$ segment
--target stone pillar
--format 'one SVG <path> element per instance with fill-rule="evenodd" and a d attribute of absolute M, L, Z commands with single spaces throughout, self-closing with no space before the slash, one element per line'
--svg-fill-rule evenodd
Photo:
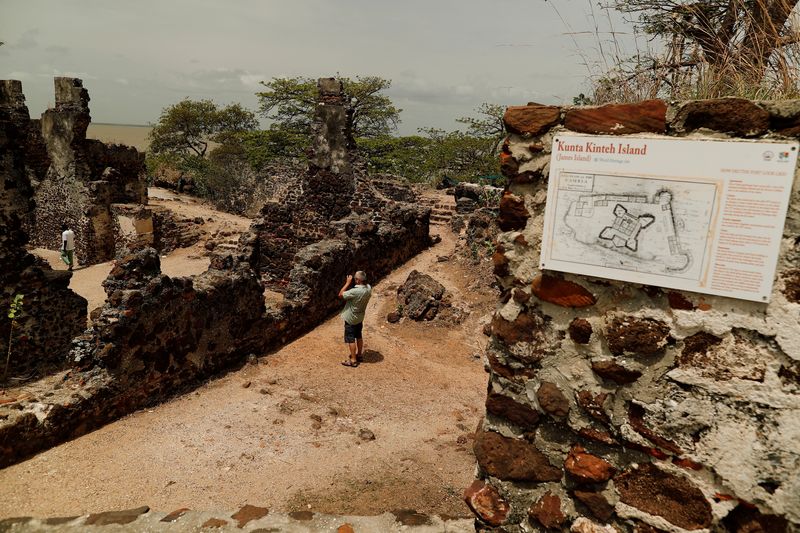
<path fill-rule="evenodd" d="M 72 338 L 80 333 L 86 325 L 86 300 L 72 292 L 68 287 L 71 274 L 65 271 L 54 271 L 25 250 L 28 239 L 23 224 L 34 207 L 33 196 L 29 175 L 42 166 L 40 161 L 27 161 L 29 153 L 41 158 L 36 136 L 32 132 L 34 124 L 30 121 L 20 81 L 0 81 L 0 353 L 7 354 L 11 323 L 7 316 L 10 300 L 18 294 L 23 296 L 23 314 L 18 318 L 12 341 L 10 376 L 29 374 L 33 371 L 65 364 Z"/>
<path fill-rule="evenodd" d="M 309 163 L 310 167 L 331 172 L 337 174 L 347 173 L 350 169 L 350 151 L 354 146 L 351 130 L 352 126 L 352 111 L 349 105 L 349 98 L 344 91 L 342 82 L 335 78 L 319 78 L 318 83 L 319 94 L 312 127 L 312 145 Z"/>
<path fill-rule="evenodd" d="M 479 480 L 464 495 L 482 527 L 519 532 L 521 527 L 587 531 L 587 520 L 616 527 L 617 531 L 684 531 L 688 530 L 781 531 L 800 526 L 800 477 L 797 470 L 800 430 L 800 178 L 794 182 L 770 304 L 698 294 L 537 269 L 542 232 L 552 136 L 567 129 L 580 133 L 624 134 L 641 132 L 683 136 L 713 129 L 713 137 L 794 138 L 800 126 L 800 102 L 764 103 L 733 99 L 688 102 L 670 107 L 660 100 L 587 109 L 532 105 L 508 108 L 504 122 L 511 133 L 503 149 L 502 168 L 511 183 L 500 204 L 495 272 L 504 290 L 485 358 L 490 377 L 485 419 L 477 433 L 475 445 Z"/>

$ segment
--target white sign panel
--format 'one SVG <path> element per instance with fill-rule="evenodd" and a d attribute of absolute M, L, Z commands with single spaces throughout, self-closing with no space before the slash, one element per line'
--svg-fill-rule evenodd
<path fill-rule="evenodd" d="M 798 143 L 753 141 L 597 136 L 562 134 L 554 138 L 551 161 L 540 268 L 764 302 L 769 300 L 798 154 Z"/>

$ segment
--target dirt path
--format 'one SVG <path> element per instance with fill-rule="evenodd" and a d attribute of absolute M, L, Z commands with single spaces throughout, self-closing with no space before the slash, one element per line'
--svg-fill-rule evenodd
<path fill-rule="evenodd" d="M 76 514 L 145 505 L 164 512 L 183 507 L 198 509 L 231 509 L 246 503 L 266 506 L 279 511 L 309 510 L 339 514 L 369 515 L 404 508 L 448 516 L 469 516 L 460 494 L 473 478 L 474 460 L 471 450 L 471 434 L 482 415 L 486 380 L 479 354 L 485 339 L 480 333 L 495 295 L 469 289 L 475 282 L 470 273 L 449 262 L 437 262 L 437 256 L 451 254 L 456 241 L 449 231 L 442 231 L 443 241 L 410 261 L 376 286 L 365 325 L 366 362 L 355 370 L 339 365 L 345 354 L 339 317 L 334 318 L 282 349 L 171 402 L 133 415 L 0 472 L 0 516 L 44 516 Z M 384 316 L 395 307 L 394 291 L 413 268 L 430 273 L 472 308 L 470 318 L 459 326 L 408 323 L 388 324 Z"/>
<path fill-rule="evenodd" d="M 150 205 L 164 207 L 185 218 L 202 217 L 206 222 L 203 226 L 204 238 L 191 247 L 179 249 L 161 257 L 162 273 L 171 276 L 189 276 L 199 274 L 207 270 L 210 260 L 206 254 L 203 246 L 210 235 L 220 232 L 231 235 L 231 240 L 236 240 L 239 234 L 247 230 L 252 221 L 247 218 L 215 210 L 202 200 L 185 194 L 178 194 L 162 188 L 150 187 L 148 193 Z M 88 311 L 101 306 L 107 298 L 102 286 L 113 265 L 111 261 L 84 267 L 79 265 L 74 271 L 69 287 L 88 300 Z M 32 249 L 33 254 L 46 259 L 53 269 L 65 270 L 66 266 L 60 258 L 60 252 L 41 248 Z"/>

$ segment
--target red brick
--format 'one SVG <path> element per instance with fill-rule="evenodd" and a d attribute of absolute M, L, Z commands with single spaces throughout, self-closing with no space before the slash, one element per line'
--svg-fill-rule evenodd
<path fill-rule="evenodd" d="M 494 487 L 480 480 L 476 480 L 465 490 L 464 497 L 465 501 L 474 514 L 476 514 L 482 521 L 491 526 L 499 526 L 505 521 L 510 508 L 509 504 L 502 498 Z"/>
<path fill-rule="evenodd" d="M 673 291 L 669 291 L 667 294 L 668 301 L 670 308 L 678 310 L 694 310 L 695 308 L 694 304 L 680 292 Z"/>
<path fill-rule="evenodd" d="M 574 445 L 565 461 L 564 466 L 565 470 L 580 482 L 597 483 L 603 482 L 609 480 L 617 470 L 610 463 L 594 455 L 588 453 L 579 445 Z"/>
<path fill-rule="evenodd" d="M 498 250 L 492 256 L 493 265 L 494 269 L 494 274 L 500 277 L 504 277 L 509 275 L 509 267 L 508 269 L 509 262 L 505 255 Z"/>
<path fill-rule="evenodd" d="M 576 400 L 579 406 L 593 418 L 604 423 L 610 423 L 610 418 L 606 412 L 604 406 L 605 401 L 608 397 L 608 393 L 599 393 L 594 395 L 589 391 L 583 390 L 576 393 Z"/>
<path fill-rule="evenodd" d="M 615 477 L 614 482 L 622 502 L 652 515 L 659 516 L 673 524 L 688 530 L 694 530 L 710 527 L 712 520 L 711 506 L 698 487 L 687 478 L 670 474 L 661 470 L 651 463 L 646 463 L 625 472 Z"/>
<path fill-rule="evenodd" d="M 539 135 L 545 132 L 560 122 L 560 108 L 555 106 L 533 105 L 527 106 L 512 106 L 507 108 L 503 118 L 507 131 L 512 133 L 523 134 Z"/>
<path fill-rule="evenodd" d="M 502 231 L 509 231 L 520 230 L 524 228 L 530 215 L 526 209 L 524 199 L 506 191 L 500 200 L 499 213 L 497 220 L 498 225 Z"/>
<path fill-rule="evenodd" d="M 596 303 L 596 299 L 592 293 L 580 285 L 574 282 L 551 276 L 547 274 L 540 274 L 534 280 L 531 285 L 533 294 L 543 301 L 564 307 L 577 308 L 589 307 Z"/>
<path fill-rule="evenodd" d="M 237 527 L 242 529 L 248 522 L 262 518 L 268 514 L 269 510 L 266 508 L 246 504 L 241 509 L 230 517 L 238 522 Z"/>
<path fill-rule="evenodd" d="M 588 427 L 586 428 L 581 428 L 578 433 L 582 437 L 597 442 L 608 445 L 619 445 L 618 441 L 607 432 Z"/>
<path fill-rule="evenodd" d="M 603 378 L 614 382 L 621 385 L 635 382 L 642 375 L 639 371 L 626 368 L 612 359 L 604 360 L 592 361 L 591 365 L 594 372 Z"/>
<path fill-rule="evenodd" d="M 663 322 L 655 319 L 627 316 L 614 319 L 607 327 L 606 336 L 610 352 L 615 355 L 631 354 L 636 355 L 653 355 L 662 351 L 668 342 L 670 330 L 669 326 Z"/>
<path fill-rule="evenodd" d="M 525 440 L 505 437 L 496 432 L 479 430 L 474 443 L 474 452 L 479 465 L 486 473 L 501 480 L 520 481 L 559 481 L 562 476 L 562 470 L 550 464 L 546 456 L 531 443 Z"/>
<path fill-rule="evenodd" d="M 535 520 L 547 529 L 560 529 L 566 520 L 566 516 L 561 509 L 561 501 L 559 497 L 548 491 L 537 500 L 531 507 L 528 512 L 529 518 L 533 521 Z"/>
<path fill-rule="evenodd" d="M 537 399 L 541 408 L 547 413 L 559 417 L 564 417 L 568 415 L 570 407 L 570 402 L 555 384 L 548 382 L 542 382 L 537 392 Z"/>
<path fill-rule="evenodd" d="M 565 127 L 570 130 L 583 133 L 600 134 L 613 134 L 618 135 L 645 132 L 664 133 L 666 129 L 666 117 L 667 105 L 661 100 L 648 100 L 642 102 L 627 104 L 610 104 L 598 107 L 573 108 L 567 111 L 565 118 Z"/>
<path fill-rule="evenodd" d="M 538 424 L 540 416 L 539 413 L 530 407 L 519 403 L 507 396 L 495 393 L 488 393 L 486 403 L 486 409 L 488 413 L 505 419 L 523 428 L 532 429 Z"/>
<path fill-rule="evenodd" d="M 646 414 L 645 408 L 638 404 L 631 402 L 628 409 L 629 421 L 630 426 L 638 433 L 643 436 L 656 445 L 668 451 L 677 455 L 682 455 L 683 451 L 674 443 L 668 439 L 660 435 L 646 425 L 644 418 Z"/>
<path fill-rule="evenodd" d="M 703 128 L 728 133 L 739 136 L 748 136 L 759 135 L 768 130 L 770 117 L 768 112 L 749 100 L 738 98 L 720 98 L 687 102 L 681 106 L 671 124 L 672 128 L 680 132 L 688 132 Z"/>
<path fill-rule="evenodd" d="M 585 319 L 575 317 L 569 324 L 568 331 L 570 337 L 576 344 L 588 344 L 591 338 L 593 331 L 592 325 Z"/>

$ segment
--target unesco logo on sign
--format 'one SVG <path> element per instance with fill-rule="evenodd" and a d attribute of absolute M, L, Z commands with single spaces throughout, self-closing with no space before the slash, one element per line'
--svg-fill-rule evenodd
<path fill-rule="evenodd" d="M 768 150 L 762 153 L 764 161 L 772 161 L 774 158 L 774 153 L 771 151 Z"/>

